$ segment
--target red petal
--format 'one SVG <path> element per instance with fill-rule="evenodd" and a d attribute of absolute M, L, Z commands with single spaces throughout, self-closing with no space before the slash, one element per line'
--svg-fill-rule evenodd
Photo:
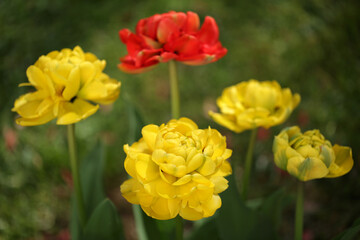
<path fill-rule="evenodd" d="M 131 31 L 128 29 L 123 29 L 119 31 L 119 36 L 121 40 L 124 44 L 126 44 L 130 35 L 131 35 Z"/>
<path fill-rule="evenodd" d="M 210 45 L 214 44 L 218 41 L 219 33 L 218 27 L 215 21 L 212 17 L 207 16 L 201 28 L 197 34 L 196 35 L 200 41 Z"/>
<path fill-rule="evenodd" d="M 183 64 L 190 65 L 203 65 L 214 62 L 226 55 L 227 51 L 227 49 L 225 48 L 221 48 L 219 51 L 215 52 L 212 54 L 204 53 L 196 55 L 190 56 L 180 56 L 175 60 L 182 62 Z"/>
<path fill-rule="evenodd" d="M 160 58 L 161 49 L 156 49 L 152 50 L 147 49 L 140 51 L 137 55 L 135 61 L 135 66 L 140 67 L 140 66 L 144 66 L 147 59 L 152 58 L 154 56 L 158 56 L 156 57 Z"/>
<path fill-rule="evenodd" d="M 199 17 L 196 13 L 192 12 L 188 11 L 190 12 L 187 12 L 187 18 L 184 27 L 184 32 L 187 33 L 192 33 L 198 31 L 200 23 L 200 21 Z"/>
<path fill-rule="evenodd" d="M 137 35 L 131 33 L 127 40 L 126 47 L 127 45 L 127 50 L 129 54 L 129 55 L 136 56 L 138 53 L 139 52 L 145 49 L 151 49 L 151 48 L 145 41 L 145 39 Z"/>
<path fill-rule="evenodd" d="M 200 55 L 189 56 L 179 57 L 175 60 L 182 62 L 183 64 L 190 65 L 204 65 L 213 62 L 215 58 L 215 56 L 207 54 L 198 54 Z"/>
<path fill-rule="evenodd" d="M 178 28 L 182 28 L 184 25 L 186 21 L 187 17 L 185 13 L 181 12 L 179 12 L 175 13 L 177 12 L 170 14 L 171 15 L 170 17 L 172 21 L 176 24 Z"/>
<path fill-rule="evenodd" d="M 180 34 L 179 32 L 179 28 L 174 21 L 173 21 L 169 18 L 163 18 L 160 22 L 158 26 L 157 33 L 157 38 L 160 43 L 166 43 L 170 38 L 171 37 L 176 37 Z"/>
<path fill-rule="evenodd" d="M 177 55 L 171 52 L 165 52 L 161 54 L 161 56 L 160 61 L 162 62 L 166 62 L 176 58 L 177 56 Z"/>
<path fill-rule="evenodd" d="M 136 67 L 133 65 L 126 64 L 124 63 L 120 63 L 122 64 L 118 64 L 118 68 L 124 72 L 133 74 L 140 73 L 151 70 L 155 65 L 153 65 L 145 67 L 139 67 L 141 68 Z"/>
<path fill-rule="evenodd" d="M 178 55 L 185 55 L 183 56 L 195 55 L 199 54 L 200 48 L 200 42 L 194 36 L 190 35 L 185 35 L 181 37 L 172 42 L 167 45 L 164 45 L 164 50 L 172 52 Z"/>
<path fill-rule="evenodd" d="M 144 35 L 153 39 L 156 39 L 157 30 L 159 23 L 162 17 L 159 13 L 148 18 L 140 20 L 137 25 L 136 28 L 136 33 L 142 35 Z"/>

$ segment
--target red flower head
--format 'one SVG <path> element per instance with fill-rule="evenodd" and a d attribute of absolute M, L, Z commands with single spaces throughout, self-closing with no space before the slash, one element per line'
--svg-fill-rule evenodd
<path fill-rule="evenodd" d="M 198 14 L 191 12 L 186 13 L 171 11 L 169 13 L 157 14 L 139 21 L 137 25 L 135 34 L 128 29 L 123 29 L 118 32 L 121 40 L 127 47 L 128 54 L 120 59 L 121 63 L 117 66 L 122 70 L 129 73 L 138 73 L 147 70 L 160 62 L 166 62 L 170 60 L 174 60 L 182 62 L 189 65 L 201 65 L 216 61 L 222 57 L 227 53 L 227 49 L 223 47 L 219 41 L 219 32 L 218 27 L 215 21 L 212 17 L 207 16 L 201 28 Z"/>

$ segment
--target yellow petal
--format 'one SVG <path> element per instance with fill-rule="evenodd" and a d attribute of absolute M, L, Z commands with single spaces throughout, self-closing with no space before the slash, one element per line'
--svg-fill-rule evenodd
<path fill-rule="evenodd" d="M 84 85 L 90 82 L 94 79 L 96 72 L 95 66 L 92 63 L 88 62 L 84 62 L 82 63 L 81 63 L 79 67 L 80 67 L 81 83 L 83 85 Z"/>
<path fill-rule="evenodd" d="M 137 193 L 137 197 L 139 201 L 139 205 L 140 204 L 145 207 L 150 207 L 151 205 L 154 201 L 155 197 L 150 194 L 142 189 Z"/>
<path fill-rule="evenodd" d="M 221 207 L 222 201 L 221 203 L 221 198 L 217 195 L 213 195 L 212 198 L 202 204 L 202 205 L 204 212 L 204 217 L 209 217 L 213 215 L 214 215 L 215 211 Z"/>
<path fill-rule="evenodd" d="M 44 90 L 40 90 L 35 92 L 26 94 L 18 98 L 15 102 L 14 106 L 12 110 L 17 112 L 22 116 L 28 118 L 37 117 L 40 115 L 42 111 L 47 110 L 43 108 L 45 107 L 53 104 L 52 98 L 48 98 L 48 95 Z"/>
<path fill-rule="evenodd" d="M 48 77 L 37 67 L 32 65 L 27 69 L 26 73 L 30 83 L 38 89 L 47 89 L 45 90 L 49 91 L 49 95 L 53 95 L 55 92 L 54 86 L 53 85 L 49 77 Z"/>
<path fill-rule="evenodd" d="M 185 159 L 183 157 L 175 155 L 175 154 L 170 153 L 166 155 L 166 161 L 169 163 L 173 164 L 177 166 L 181 166 L 185 165 Z"/>
<path fill-rule="evenodd" d="M 59 107 L 59 114 L 57 122 L 58 125 L 66 125 L 75 123 L 81 120 L 86 118 L 91 115 L 95 113 L 99 107 L 98 105 L 93 105 L 81 99 L 77 98 L 73 103 L 69 102 L 63 102 Z"/>
<path fill-rule="evenodd" d="M 329 170 L 329 174 L 325 177 L 328 178 L 332 178 L 341 176 L 347 173 L 352 169 L 354 162 L 352 156 L 352 152 L 351 148 L 334 144 L 333 149 L 335 153 L 335 161 L 330 165 Z"/>
<path fill-rule="evenodd" d="M 139 177 L 141 177 L 143 182 L 146 183 L 146 182 L 150 182 L 160 177 L 159 174 L 159 170 L 158 165 L 157 165 L 151 160 L 151 156 L 147 154 L 141 153 L 140 152 L 137 156 L 137 160 L 135 165 L 136 171 Z"/>
<path fill-rule="evenodd" d="M 138 184 L 137 180 L 132 178 L 132 179 L 127 180 L 121 185 L 120 190 L 124 198 L 128 201 L 133 204 L 139 204 L 139 200 L 137 196 L 137 194 L 139 191 L 138 187 L 139 183 Z"/>
<path fill-rule="evenodd" d="M 215 185 L 214 188 L 214 194 L 216 194 L 220 193 L 224 191 L 228 188 L 228 182 L 224 177 L 220 176 L 212 176 L 210 179 L 211 182 Z"/>
<path fill-rule="evenodd" d="M 183 185 L 191 181 L 192 178 L 191 175 L 187 175 L 183 176 L 183 177 L 179 179 L 175 182 L 172 184 L 175 186 Z"/>
<path fill-rule="evenodd" d="M 34 118 L 17 118 L 16 121 L 17 124 L 23 126 L 30 126 L 41 125 L 46 123 L 54 119 L 55 117 L 52 110 L 50 109 L 48 109 L 48 111 L 41 113 L 43 114 L 39 116 Z"/>
<path fill-rule="evenodd" d="M 165 172 L 163 172 L 159 167 L 159 173 L 163 181 L 168 182 L 166 183 L 173 184 L 175 181 L 176 183 L 177 178 L 176 177 Z"/>
<path fill-rule="evenodd" d="M 78 96 L 84 99 L 95 101 L 97 101 L 97 99 L 101 99 L 106 97 L 108 93 L 107 90 L 106 86 L 101 82 L 99 81 L 92 81 L 92 82 L 82 87 L 78 94 Z"/>
<path fill-rule="evenodd" d="M 202 153 L 198 153 L 190 159 L 188 160 L 187 165 L 187 172 L 189 173 L 194 171 L 200 167 L 203 163 L 205 159 L 205 157 Z"/>
<path fill-rule="evenodd" d="M 152 155 L 152 159 L 156 164 L 160 165 L 160 164 L 165 162 L 166 161 L 166 157 L 167 153 L 163 150 L 161 149 L 157 149 L 153 151 Z"/>
<path fill-rule="evenodd" d="M 171 199 L 176 197 L 176 191 L 177 191 L 176 187 L 172 186 L 171 184 L 167 183 L 161 179 L 157 181 L 156 186 L 156 191 L 158 194 L 160 196 L 167 199 Z"/>
<path fill-rule="evenodd" d="M 181 217 L 187 220 L 194 221 L 198 220 L 203 218 L 203 213 L 201 212 L 196 211 L 195 209 L 191 208 L 188 206 L 185 207 L 180 209 L 180 213 L 179 213 Z"/>
<path fill-rule="evenodd" d="M 133 158 L 132 158 L 128 155 L 125 160 L 124 162 L 124 166 L 127 173 L 132 177 L 136 177 L 136 171 L 135 164 L 136 160 Z"/>
<path fill-rule="evenodd" d="M 156 138 L 159 132 L 159 128 L 157 125 L 151 124 L 142 128 L 142 135 L 145 141 L 151 150 L 154 150 L 155 148 L 155 144 Z"/>
<path fill-rule="evenodd" d="M 211 112 L 210 110 L 209 114 L 215 122 L 237 133 L 239 133 L 245 130 L 246 129 L 243 129 L 236 124 L 235 121 L 234 117 L 228 115 Z"/>
<path fill-rule="evenodd" d="M 155 203 L 151 205 L 152 215 L 151 217 L 162 220 L 170 219 L 172 217 L 168 206 L 168 201 L 169 200 L 159 197 Z"/>
<path fill-rule="evenodd" d="M 169 122 L 169 125 L 172 125 L 173 122 L 176 122 L 175 131 L 179 132 L 185 135 L 188 132 L 193 130 L 198 129 L 198 127 L 191 119 L 187 118 L 181 118 L 178 120 L 174 120 Z"/>
<path fill-rule="evenodd" d="M 207 176 L 214 173 L 216 169 L 216 165 L 212 159 L 207 157 L 206 158 L 203 164 L 197 171 L 201 174 L 205 176 Z"/>
<path fill-rule="evenodd" d="M 186 167 L 184 166 L 176 166 L 175 164 L 167 163 L 163 163 L 159 165 L 163 171 L 176 177 L 183 177 L 186 173 Z"/>
<path fill-rule="evenodd" d="M 69 77 L 66 83 L 65 88 L 62 94 L 65 100 L 69 101 L 70 100 L 77 95 L 78 92 L 80 87 L 80 69 L 77 67 L 70 72 Z"/>

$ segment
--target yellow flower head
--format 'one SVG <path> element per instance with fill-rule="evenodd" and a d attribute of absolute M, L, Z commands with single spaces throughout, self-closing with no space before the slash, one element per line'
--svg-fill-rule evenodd
<path fill-rule="evenodd" d="M 349 172 L 353 166 L 353 161 L 351 148 L 337 145 L 332 146 L 330 142 L 317 130 L 312 130 L 302 133 L 298 126 L 283 129 L 280 134 L 275 137 L 273 145 L 274 159 L 276 165 L 280 168 L 288 172 L 302 181 L 306 181 L 321 178 L 332 178 L 341 176 Z"/>
<path fill-rule="evenodd" d="M 276 81 L 268 81 L 260 82 L 256 80 L 248 80 L 250 81 L 240 83 L 236 85 L 225 88 L 221 96 L 217 100 L 217 105 L 219 106 L 221 113 L 209 112 L 210 116 L 219 124 L 237 133 L 250 129 L 261 127 L 268 128 L 282 123 L 286 120 L 293 110 L 300 103 L 300 94 L 294 94 L 294 96 L 289 88 L 282 89 Z"/>
<path fill-rule="evenodd" d="M 81 48 L 78 46 L 73 49 L 65 49 L 51 52 L 45 56 L 41 56 L 34 65 L 31 65 L 26 72 L 29 82 L 21 84 L 19 86 L 33 86 L 36 91 L 23 95 L 17 99 L 12 110 L 19 114 L 20 118 L 16 119 L 17 124 L 25 126 L 29 126 L 45 124 L 53 119 L 57 118 L 57 124 L 64 125 L 75 123 L 95 113 L 100 106 L 90 103 L 110 104 L 116 100 L 120 92 L 120 82 L 110 78 L 103 71 L 107 62 L 100 60 L 91 53 L 84 53 Z"/>
<path fill-rule="evenodd" d="M 176 119 L 160 126 L 154 125 L 147 125 L 142 130 L 142 138 L 131 146 L 125 144 L 124 149 L 127 155 L 124 164 L 126 170 L 132 178 L 124 182 L 121 186 L 121 191 L 124 197 L 132 204 L 140 204 L 143 210 L 151 217 L 164 220 L 174 218 L 179 214 L 185 219 L 194 221 L 206 217 L 212 216 L 221 205 L 221 200 L 218 194 L 225 190 L 228 186 L 228 181 L 223 177 L 231 174 L 231 167 L 227 160 L 233 152 L 226 148 L 226 139 L 216 130 L 210 128 L 206 129 L 199 129 L 195 123 L 187 118 Z"/>

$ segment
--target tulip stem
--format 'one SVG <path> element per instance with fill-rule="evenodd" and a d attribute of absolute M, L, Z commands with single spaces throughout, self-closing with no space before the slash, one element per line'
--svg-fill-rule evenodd
<path fill-rule="evenodd" d="M 304 195 L 303 184 L 304 186 L 303 182 L 299 181 L 298 183 L 297 190 L 297 196 L 295 222 L 295 240 L 302 240 L 303 230 L 303 212 L 304 198 L 303 193 Z"/>
<path fill-rule="evenodd" d="M 245 201 L 247 198 L 249 181 L 250 181 L 251 170 L 253 155 L 253 151 L 256 139 L 257 132 L 257 128 L 254 128 L 251 133 L 250 139 L 246 156 L 245 163 L 245 170 L 243 178 L 243 187 L 242 196 Z"/>
<path fill-rule="evenodd" d="M 178 87 L 177 68 L 176 63 L 173 59 L 172 61 L 169 61 L 169 72 L 170 78 L 171 98 L 171 104 L 172 118 L 177 119 L 180 117 L 180 108 L 179 91 Z"/>
<path fill-rule="evenodd" d="M 67 126 L 68 140 L 68 144 L 70 160 L 70 165 L 72 173 L 73 182 L 78 213 L 81 226 L 84 228 L 86 223 L 86 215 L 85 211 L 83 198 L 81 185 L 79 175 L 78 163 L 76 147 L 75 136 L 75 124 L 71 124 Z"/>
<path fill-rule="evenodd" d="M 183 221 L 182 217 L 178 216 L 177 215 L 176 222 L 176 240 L 183 240 Z"/>

